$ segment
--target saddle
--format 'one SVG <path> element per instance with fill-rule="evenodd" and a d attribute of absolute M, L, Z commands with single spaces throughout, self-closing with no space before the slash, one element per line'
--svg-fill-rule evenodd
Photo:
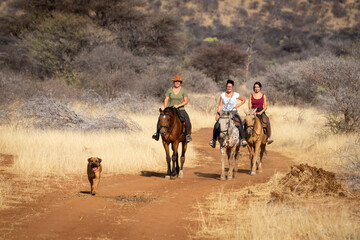
<path fill-rule="evenodd" d="M 269 119 L 267 117 L 263 117 L 263 115 L 257 115 L 257 116 L 260 120 L 263 128 L 266 128 L 269 122 Z"/>
<path fill-rule="evenodd" d="M 186 132 L 185 130 L 186 118 L 180 115 L 178 109 L 174 108 L 173 108 L 176 114 L 179 118 L 182 126 L 182 133 L 185 134 Z"/>

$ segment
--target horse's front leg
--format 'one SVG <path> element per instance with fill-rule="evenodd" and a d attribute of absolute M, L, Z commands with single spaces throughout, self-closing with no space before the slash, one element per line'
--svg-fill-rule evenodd
<path fill-rule="evenodd" d="M 250 175 L 254 175 L 252 173 L 252 169 L 254 164 L 253 151 L 253 147 L 250 146 L 250 144 L 248 144 L 247 147 L 249 153 L 250 165 Z"/>
<path fill-rule="evenodd" d="M 266 150 L 265 151 L 266 147 L 266 146 L 267 145 L 262 143 L 260 147 L 260 155 L 258 167 L 258 171 L 261 172 L 262 172 L 262 164 L 263 156 Z"/>
<path fill-rule="evenodd" d="M 183 143 L 182 141 L 182 146 L 181 161 L 181 167 L 179 173 L 179 178 L 183 178 L 183 167 L 185 160 L 185 153 L 187 149 L 187 143 L 185 140 Z"/>
<path fill-rule="evenodd" d="M 256 174 L 256 170 L 259 165 L 259 161 L 260 151 L 261 142 L 260 141 L 255 144 L 255 149 L 253 157 L 253 163 L 251 171 L 251 175 L 255 175 Z"/>
<path fill-rule="evenodd" d="M 221 147 L 220 152 L 221 150 L 221 173 L 220 180 L 224 180 L 226 179 L 225 174 L 225 162 L 226 152 L 226 148 L 222 147 Z"/>
<path fill-rule="evenodd" d="M 235 161 L 235 149 L 236 149 L 234 146 L 233 149 L 232 147 L 228 156 L 229 165 L 228 178 L 226 179 L 231 180 L 233 178 L 233 174 L 234 166 L 233 161 Z"/>
<path fill-rule="evenodd" d="M 172 146 L 173 153 L 172 158 L 172 176 L 174 177 L 178 175 L 179 173 L 178 155 L 178 148 L 179 142 L 177 141 L 173 143 Z"/>
<path fill-rule="evenodd" d="M 166 154 L 167 169 L 167 173 L 165 177 L 166 179 L 170 179 L 171 171 L 170 160 L 171 162 L 170 158 L 169 147 L 169 143 L 167 143 L 164 141 L 163 140 L 163 144 Z"/>

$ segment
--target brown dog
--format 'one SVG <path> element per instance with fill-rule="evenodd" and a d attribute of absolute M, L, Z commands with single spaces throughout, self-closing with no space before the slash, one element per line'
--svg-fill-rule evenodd
<path fill-rule="evenodd" d="M 91 194 L 94 195 L 96 194 L 99 182 L 100 182 L 100 178 L 102 169 L 102 165 L 99 163 L 103 160 L 97 157 L 92 157 L 88 159 L 88 161 L 87 172 L 89 181 L 91 186 Z"/>

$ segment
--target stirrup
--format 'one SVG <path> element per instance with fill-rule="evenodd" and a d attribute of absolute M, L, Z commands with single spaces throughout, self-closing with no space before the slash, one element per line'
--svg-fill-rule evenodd
<path fill-rule="evenodd" d="M 240 142 L 241 146 L 246 146 L 248 144 L 246 140 L 244 139 L 243 138 Z"/>
<path fill-rule="evenodd" d="M 160 134 L 156 133 L 154 134 L 153 134 L 152 138 L 157 141 L 159 140 L 159 135 Z"/>
<path fill-rule="evenodd" d="M 216 141 L 215 140 L 211 140 L 209 143 L 210 146 L 214 148 L 216 147 Z"/>
<path fill-rule="evenodd" d="M 190 135 L 186 135 L 185 138 L 187 142 L 188 142 L 192 141 L 192 137 Z"/>
<path fill-rule="evenodd" d="M 274 142 L 275 141 L 271 138 L 268 138 L 267 140 L 267 144 L 270 144 Z"/>

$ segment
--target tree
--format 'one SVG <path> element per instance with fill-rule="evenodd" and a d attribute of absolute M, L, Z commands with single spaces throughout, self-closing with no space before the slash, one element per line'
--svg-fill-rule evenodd
<path fill-rule="evenodd" d="M 240 68 L 243 68 L 247 54 L 241 51 L 239 46 L 229 43 L 216 43 L 207 46 L 203 46 L 195 48 L 193 53 L 191 57 L 191 64 L 196 68 L 204 72 L 208 77 L 212 78 L 215 82 L 219 82 L 225 79 L 230 77 L 230 75 L 235 75 L 239 72 Z"/>

